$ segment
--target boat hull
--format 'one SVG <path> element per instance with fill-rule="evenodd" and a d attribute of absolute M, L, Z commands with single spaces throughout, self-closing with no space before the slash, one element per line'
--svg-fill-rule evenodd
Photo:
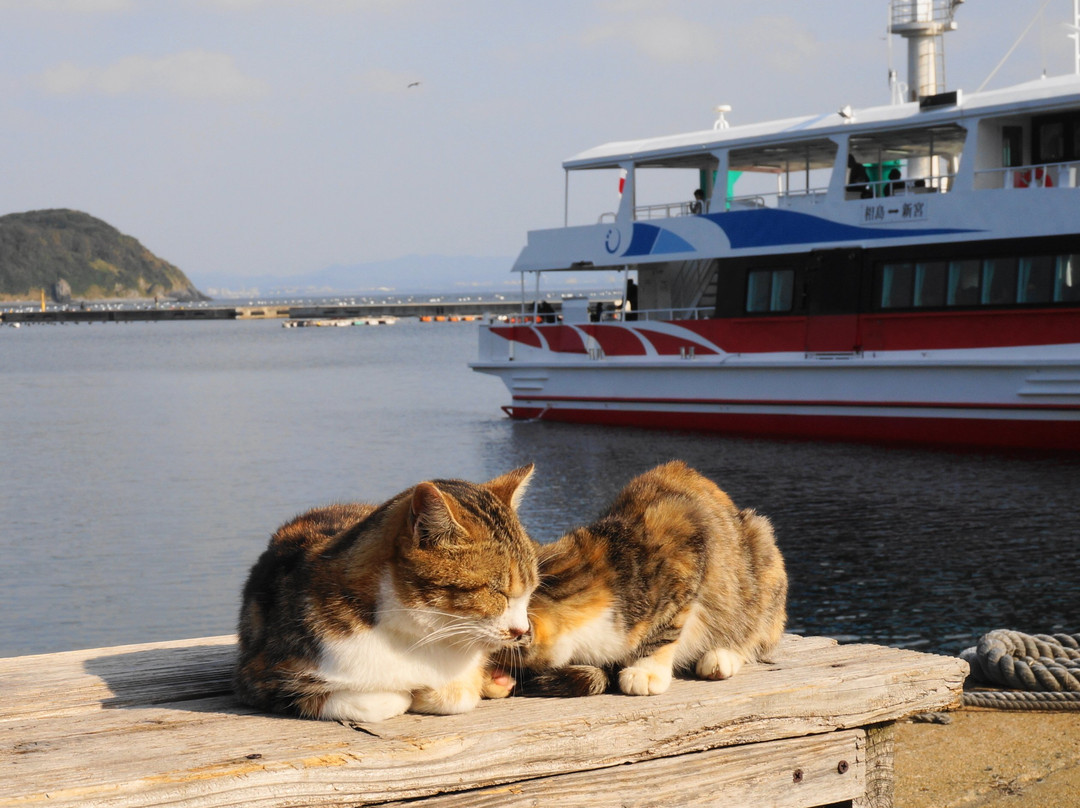
<path fill-rule="evenodd" d="M 782 352 L 751 354 L 681 352 L 673 355 L 608 356 L 594 347 L 584 355 L 551 350 L 555 332 L 535 345 L 507 338 L 523 331 L 491 328 L 482 338 L 481 360 L 472 364 L 474 370 L 499 376 L 508 387 L 513 401 L 503 409 L 512 417 L 584 423 L 695 430 L 814 439 L 1073 450 L 1080 449 L 1080 343 L 974 349 L 857 352 L 832 354 Z M 664 327 L 669 334 L 681 326 L 670 323 Z M 700 323 L 685 332 L 701 334 Z M 630 323 L 620 326 L 630 332 L 638 330 Z M 546 326 L 529 328 L 542 336 Z"/>

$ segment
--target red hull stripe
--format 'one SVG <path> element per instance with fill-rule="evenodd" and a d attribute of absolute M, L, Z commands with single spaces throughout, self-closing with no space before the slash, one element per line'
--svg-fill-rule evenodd
<path fill-rule="evenodd" d="M 543 335 L 547 341 L 550 350 L 561 353 L 578 353 L 583 354 L 587 352 L 581 335 L 577 330 L 570 326 L 563 325 L 547 326 L 542 329 Z"/>
<path fill-rule="evenodd" d="M 640 339 L 636 336 L 637 330 L 618 325 L 583 325 L 579 327 L 596 340 L 605 354 L 612 356 L 639 355 L 646 355 L 646 350 Z"/>
<path fill-rule="evenodd" d="M 695 354 L 716 354 L 716 351 L 699 343 L 660 332 L 641 329 L 637 333 L 651 343 L 659 355 L 679 355 L 681 350 L 688 351 L 692 349 Z"/>
<path fill-rule="evenodd" d="M 827 352 L 971 349 L 1080 343 L 1080 311 L 1075 308 L 1053 308 L 1004 311 L 890 312 L 857 315 L 805 316 L 774 316 L 668 321 L 686 330 L 728 353 L 758 353 L 804 351 Z M 655 332 L 628 323 L 579 326 L 597 340 L 607 356 L 643 355 L 645 350 L 636 334 L 653 342 L 660 354 L 678 353 L 678 345 L 672 352 L 664 337 L 654 338 Z M 493 334 L 541 348 L 537 333 L 530 328 L 492 327 Z M 545 335 L 559 326 L 546 325 L 536 327 Z M 697 344 L 696 353 L 706 352 Z"/>
<path fill-rule="evenodd" d="M 507 410 L 513 417 L 605 425 L 668 429 L 697 430 L 774 437 L 884 443 L 990 447 L 1068 451 L 1080 450 L 1080 421 L 1023 421 L 988 419 L 918 418 L 841 415 L 835 416 L 758 414 L 754 413 L 674 413 L 662 411 L 614 411 L 608 410 L 512 407 Z"/>
<path fill-rule="evenodd" d="M 670 398 L 643 398 L 547 396 L 541 399 L 525 396 L 515 396 L 514 400 L 542 406 L 548 402 L 560 402 L 614 404 L 646 404 L 779 407 L 885 408 L 1001 411 L 1080 412 L 1080 404 L 1019 404 L 964 402 L 910 402 L 874 401 L 789 400 L 762 400 Z"/>
<path fill-rule="evenodd" d="M 537 348 L 541 348 L 542 344 L 539 335 L 533 328 L 526 326 L 492 326 L 491 332 L 503 337 L 508 340 L 520 342 L 526 345 Z"/>

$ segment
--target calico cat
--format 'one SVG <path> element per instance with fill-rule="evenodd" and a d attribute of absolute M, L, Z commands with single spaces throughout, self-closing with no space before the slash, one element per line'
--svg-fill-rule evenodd
<path fill-rule="evenodd" d="M 723 679 L 734 675 L 745 662 L 762 659 L 777 645 L 785 625 L 787 577 L 769 520 L 749 509 L 739 510 L 718 486 L 678 460 L 655 468 L 633 479 L 618 495 L 609 509 L 590 525 L 572 530 L 554 543 L 538 548 L 540 584 L 529 606 L 534 641 L 528 646 L 501 650 L 496 656 L 497 669 L 522 670 L 522 690 L 551 695 L 593 695 L 609 689 L 609 673 L 617 673 L 618 688 L 627 695 L 661 694 L 668 689 L 674 671 L 692 671 L 704 679 Z"/>
<path fill-rule="evenodd" d="M 281 526 L 251 571 L 243 590 L 239 627 L 239 656 L 233 685 L 241 701 L 262 709 L 313 718 L 376 721 L 406 712 L 459 713 L 475 707 L 485 686 L 504 696 L 508 680 L 484 672 L 488 654 L 496 648 L 521 646 L 531 638 L 526 606 L 537 582 L 535 546 L 519 522 L 515 511 L 534 467 L 529 464 L 479 486 L 458 479 L 423 482 L 380 505 L 336 505 L 310 510 Z"/>

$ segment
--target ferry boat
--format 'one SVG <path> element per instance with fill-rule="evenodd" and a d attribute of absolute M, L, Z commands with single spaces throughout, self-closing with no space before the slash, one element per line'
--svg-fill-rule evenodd
<path fill-rule="evenodd" d="M 892 32 L 907 38 L 910 90 L 892 104 L 742 126 L 727 125 L 725 107 L 711 130 L 599 146 L 564 162 L 568 185 L 576 173 L 605 170 L 624 177 L 619 207 L 591 224 L 531 231 L 513 270 L 536 275 L 537 302 L 523 305 L 519 322 L 483 326 L 475 370 L 501 377 L 513 398 L 504 409 L 511 417 L 827 439 L 1080 450 L 1080 38 L 1076 75 L 1045 78 L 1005 89 L 974 93 L 946 92 L 941 79 L 941 34 L 953 28 L 957 0 L 892 0 Z M 598 311 L 585 300 L 566 300 L 558 317 L 538 304 L 540 273 L 614 269 L 626 273 L 626 301 L 614 310 Z M 699 192 L 686 202 L 639 204 L 635 190 L 644 173 L 668 170 L 695 178 Z M 770 180 L 766 190 L 739 191 L 762 176 Z"/>

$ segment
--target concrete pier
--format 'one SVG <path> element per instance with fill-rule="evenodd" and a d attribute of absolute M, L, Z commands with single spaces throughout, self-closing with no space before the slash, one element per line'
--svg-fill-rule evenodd
<path fill-rule="evenodd" d="M 417 317 L 446 318 L 479 317 L 483 318 L 521 315 L 521 300 L 425 303 L 367 303 L 343 305 L 315 305 L 297 306 L 269 303 L 262 305 L 219 307 L 209 306 L 192 306 L 98 309 L 93 308 L 19 309 L 0 313 L 0 320 L 5 323 L 81 323 L 198 320 L 262 319 L 273 318 L 300 320 L 381 317 Z M 556 312 L 561 311 L 561 302 L 556 300 L 549 303 Z M 614 298 L 592 301 L 614 305 Z"/>

